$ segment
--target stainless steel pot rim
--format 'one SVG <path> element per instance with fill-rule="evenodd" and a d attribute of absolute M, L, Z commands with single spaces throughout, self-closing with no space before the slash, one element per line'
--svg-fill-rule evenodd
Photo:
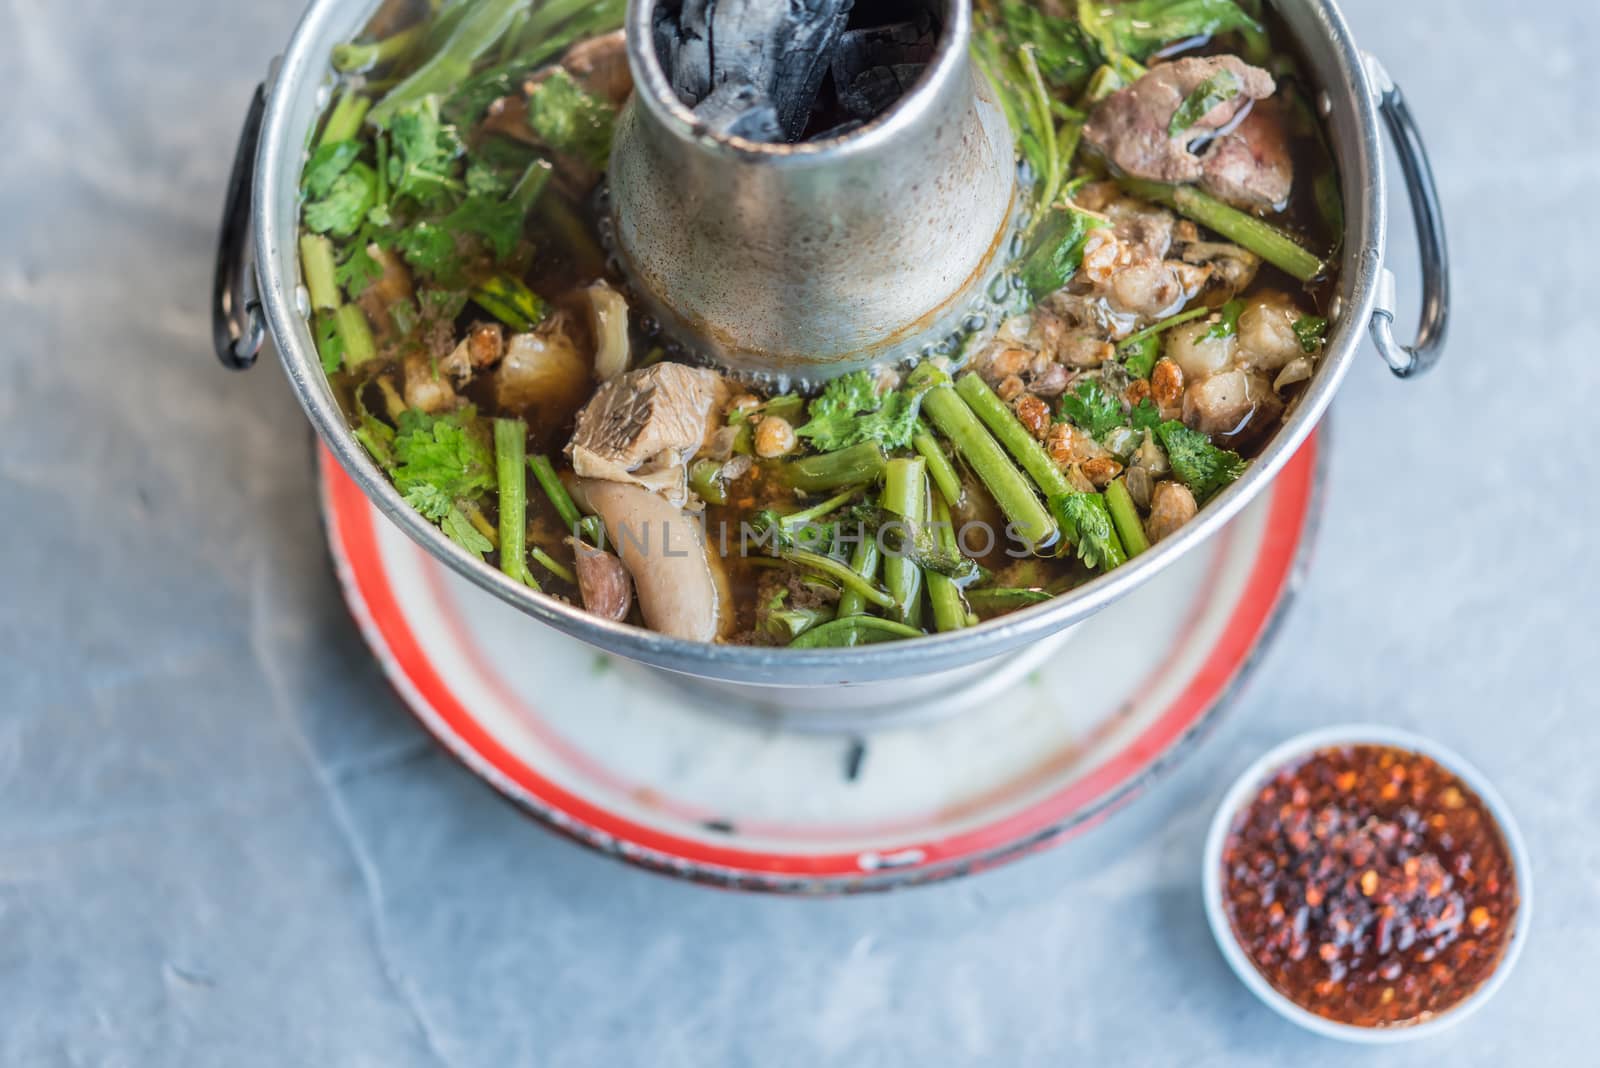
<path fill-rule="evenodd" d="M 1305 0 L 1301 3 L 1331 46 L 1328 55 L 1339 82 L 1324 89 L 1333 109 L 1348 108 L 1350 143 L 1338 145 L 1347 216 L 1338 312 L 1321 368 L 1288 421 L 1243 477 L 1179 531 L 1139 558 L 1047 603 L 955 633 L 855 649 L 793 650 L 686 642 L 631 626 L 600 621 L 577 607 L 528 589 L 453 545 L 440 530 L 408 506 L 355 439 L 323 375 L 303 313 L 303 298 L 286 265 L 293 265 L 298 222 L 292 206 L 310 127 L 295 128 L 290 88 L 327 79 L 325 47 L 335 33 L 352 31 L 367 5 L 337 0 L 314 0 L 293 35 L 268 97 L 256 165 L 256 186 L 252 206 L 255 261 L 264 311 L 290 381 L 319 435 L 368 496 L 413 539 L 460 574 L 529 615 L 592 644 L 649 665 L 698 676 L 787 685 L 811 685 L 888 679 L 985 659 L 1083 619 L 1136 588 L 1217 532 L 1280 471 L 1320 420 L 1349 367 L 1373 313 L 1386 238 L 1386 196 L 1375 94 L 1362 56 L 1333 0 Z"/>

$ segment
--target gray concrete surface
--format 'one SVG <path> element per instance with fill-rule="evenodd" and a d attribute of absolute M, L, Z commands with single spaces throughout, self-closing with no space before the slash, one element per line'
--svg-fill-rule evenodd
<path fill-rule="evenodd" d="M 826 902 L 741 898 L 647 876 L 588 853 L 526 822 L 431 747 L 386 688 L 348 621 L 325 566 L 301 417 L 274 364 L 245 377 L 225 375 L 210 358 L 205 303 L 222 182 L 248 92 L 296 18 L 296 0 L 257 4 L 4 1 L 0 10 L 0 576 L 0 1064 L 125 1066 L 436 1065 L 1114 1065 L 1575 1064 L 1592 1062 L 1600 1028 L 1592 1003 L 1600 953 L 1596 683 L 1596 451 L 1585 428 L 1600 381 L 1595 349 L 1594 203 L 1600 188 L 1600 127 L 1587 68 L 1600 53 L 1600 17 L 1589 0 L 1348 3 L 1363 45 L 1383 55 L 1425 125 L 1451 220 L 1458 307 L 1448 365 L 1421 383 L 1394 383 L 1373 356 L 1357 367 L 1338 406 L 1330 502 L 1313 579 L 1262 673 L 1205 748 L 1136 806 L 1069 847 L 969 881 L 900 895 Z M 1194 876 L 1204 821 L 1227 780 L 1265 746 L 1301 728 L 1348 718 L 1379 719 L 1430 733 L 1470 754 L 1498 782 L 1520 816 L 1537 864 L 1541 911 L 1517 976 L 1485 1012 L 1436 1043 L 1368 1056 L 1301 1034 L 1260 1008 L 1226 971 L 1203 925 Z M 1415 295 L 1405 220 L 1396 219 L 1403 292 Z"/>

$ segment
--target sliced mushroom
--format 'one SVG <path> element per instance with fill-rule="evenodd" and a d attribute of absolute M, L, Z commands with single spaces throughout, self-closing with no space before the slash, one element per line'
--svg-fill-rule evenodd
<path fill-rule="evenodd" d="M 575 556 L 575 570 L 583 605 L 590 613 L 609 620 L 621 622 L 627 615 L 632 605 L 633 587 L 631 577 L 619 558 L 610 552 L 591 546 L 577 538 L 567 538 L 567 542 L 573 549 Z"/>
<path fill-rule="evenodd" d="M 700 524 L 659 495 L 637 484 L 582 478 L 573 487 L 574 496 L 585 509 L 599 515 L 605 524 L 608 538 L 633 581 L 644 621 L 650 629 L 672 637 L 700 641 L 714 641 L 724 630 L 727 598 L 720 559 L 710 552 Z"/>

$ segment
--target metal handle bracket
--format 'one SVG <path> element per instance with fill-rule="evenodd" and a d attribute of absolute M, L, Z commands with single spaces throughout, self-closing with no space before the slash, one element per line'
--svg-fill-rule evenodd
<path fill-rule="evenodd" d="M 1422 314 L 1415 342 L 1409 346 L 1398 343 L 1393 333 L 1397 286 L 1393 275 L 1386 267 L 1380 275 L 1375 309 L 1369 326 L 1377 350 L 1395 375 L 1402 378 L 1418 376 L 1433 367 L 1442 355 L 1449 314 L 1449 265 L 1442 211 L 1432 170 L 1417 127 L 1400 91 L 1380 62 L 1370 55 L 1364 58 L 1376 97 L 1376 103 L 1393 139 L 1405 178 L 1417 231 L 1423 284 Z"/>
<path fill-rule="evenodd" d="M 257 86 L 240 136 L 227 189 L 214 274 L 212 316 L 214 349 L 223 366 L 233 370 L 247 370 L 254 364 L 265 340 L 266 329 L 251 258 L 250 215 L 255 160 L 266 102 L 266 85 Z"/>

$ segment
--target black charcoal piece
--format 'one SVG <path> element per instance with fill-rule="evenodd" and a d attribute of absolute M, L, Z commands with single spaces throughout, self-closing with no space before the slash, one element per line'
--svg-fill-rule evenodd
<path fill-rule="evenodd" d="M 713 87 L 726 81 L 747 82 L 764 90 L 776 108 L 787 140 L 797 140 L 804 131 L 834 47 L 845 26 L 853 0 L 718 0 L 711 19 Z"/>
<path fill-rule="evenodd" d="M 854 0 L 797 0 L 794 6 L 804 12 L 789 29 L 783 40 L 771 95 L 777 106 L 780 121 L 789 140 L 798 140 L 805 130 L 819 91 L 851 12 Z"/>
<path fill-rule="evenodd" d="M 860 73 L 850 85 L 839 93 L 840 105 L 847 114 L 862 120 L 872 119 L 890 108 L 913 87 L 926 68 L 921 64 L 901 64 L 890 67 L 875 67 Z"/>
<path fill-rule="evenodd" d="M 658 58 L 674 90 L 684 105 L 693 108 L 708 96 L 712 88 L 712 60 L 711 21 L 715 14 L 716 0 L 685 0 L 677 12 L 664 18 L 658 15 L 656 26 Z"/>
<path fill-rule="evenodd" d="M 925 64 L 931 61 L 936 51 L 938 36 L 933 15 L 924 12 L 917 19 L 884 26 L 851 30 L 841 35 L 832 56 L 832 70 L 836 83 L 841 86 L 851 86 L 861 74 L 872 68 L 912 64 Z"/>
<path fill-rule="evenodd" d="M 694 109 L 695 114 L 712 133 L 766 143 L 776 143 L 784 140 L 784 133 L 779 123 L 777 112 L 769 98 L 757 88 L 747 83 L 729 81 L 719 86 Z"/>

